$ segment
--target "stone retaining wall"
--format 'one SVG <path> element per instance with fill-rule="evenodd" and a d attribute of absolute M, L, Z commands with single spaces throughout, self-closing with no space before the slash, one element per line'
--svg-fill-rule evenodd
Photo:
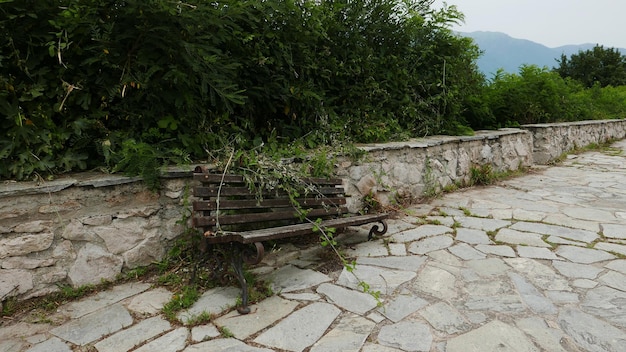
<path fill-rule="evenodd" d="M 626 120 L 602 120 L 598 121 L 586 121 L 567 123 L 544 124 L 524 125 L 523 128 L 533 133 L 534 163 L 539 164 L 546 164 L 574 148 L 586 146 L 593 143 L 601 143 L 609 140 L 622 139 L 626 138 Z"/>
<path fill-rule="evenodd" d="M 62 177 L 52 181 L 30 182 L 3 182 L 0 186 L 0 301 L 16 296 L 21 299 L 44 295 L 57 290 L 59 285 L 79 286 L 113 279 L 124 270 L 146 265 L 161 260 L 183 230 L 180 221 L 186 208 L 186 188 L 192 183 L 189 169 L 168 170 L 163 181 L 163 189 L 157 193 L 146 190 L 138 178 L 88 173 Z M 546 163 L 574 147 L 626 137 L 626 120 L 611 120 L 574 123 L 524 126 L 525 129 L 507 129 L 477 133 L 470 137 L 437 136 L 403 142 L 359 146 L 366 152 L 363 160 L 357 161 L 346 158 L 338 161 L 337 174 L 343 178 L 350 198 L 349 206 L 353 212 L 361 208 L 363 196 L 373 196 L 385 204 L 395 198 L 414 200 L 440 191 L 448 186 L 469 181 L 471 168 L 489 164 L 495 171 L 513 170 L 531 166 L 533 162 Z"/>

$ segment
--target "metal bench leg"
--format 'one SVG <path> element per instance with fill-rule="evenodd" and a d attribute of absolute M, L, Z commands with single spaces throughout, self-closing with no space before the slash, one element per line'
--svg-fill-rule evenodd
<path fill-rule="evenodd" d="M 381 236 L 385 234 L 387 232 L 388 228 L 387 224 L 385 220 L 380 220 L 379 223 L 382 224 L 382 231 L 377 224 L 373 225 L 369 232 L 368 237 L 368 241 L 372 239 L 374 235 Z"/>
<path fill-rule="evenodd" d="M 264 246 L 259 242 L 254 243 L 256 252 L 254 256 L 249 255 L 249 251 L 246 251 L 246 246 L 242 244 L 237 244 L 233 250 L 232 261 L 232 266 L 241 286 L 242 294 L 241 292 L 242 303 L 241 307 L 236 308 L 240 314 L 246 314 L 250 313 L 250 309 L 248 305 L 248 299 L 249 301 L 247 282 L 244 275 L 243 266 L 244 262 L 251 265 L 258 264 L 262 259 L 264 255 Z"/>
<path fill-rule="evenodd" d="M 243 253 L 242 248 L 234 250 L 232 258 L 232 266 L 236 276 L 239 281 L 241 287 L 241 291 L 242 305 L 239 307 L 237 309 L 240 314 L 246 314 L 250 313 L 250 309 L 248 306 L 248 289 L 246 280 L 243 271 Z"/>

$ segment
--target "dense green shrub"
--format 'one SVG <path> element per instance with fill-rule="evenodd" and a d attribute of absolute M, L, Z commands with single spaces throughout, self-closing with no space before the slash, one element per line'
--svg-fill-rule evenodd
<path fill-rule="evenodd" d="M 583 89 L 581 85 L 574 81 L 563 79 L 556 73 L 533 65 L 525 65 L 520 68 L 519 74 L 509 74 L 502 72 L 498 72 L 490 83 L 484 90 L 482 101 L 489 108 L 491 119 L 486 121 L 494 125 L 484 127 L 507 127 L 523 124 L 544 123 L 562 121 L 575 121 L 589 116 L 574 97 L 574 93 L 578 92 Z"/>
<path fill-rule="evenodd" d="M 330 143 L 333 138 L 365 142 L 436 133 L 462 125 L 463 101 L 472 94 L 479 76 L 475 63 L 479 51 L 469 39 L 456 37 L 447 26 L 462 16 L 453 8 L 433 11 L 430 0 L 243 1 L 237 0 L 176 2 L 164 0 L 5 0 L 0 3 L 0 31 L 5 39 L 0 49 L 0 128 L 6 132 L 0 139 L 0 178 L 21 178 L 96 167 L 111 171 L 124 170 L 135 173 L 165 162 L 207 158 L 205 152 L 219 150 L 228 143 L 246 149 L 265 142 L 290 143 L 297 139 L 307 147 Z"/>
<path fill-rule="evenodd" d="M 0 67 L 0 179 L 24 179 L 63 172 L 97 168 L 106 171 L 139 174 L 151 182 L 157 179 L 159 165 L 206 159 L 263 145 L 279 156 L 300 155 L 303 149 L 332 144 L 338 141 L 375 142 L 443 133 L 471 133 L 471 128 L 491 128 L 529 123 L 617 117 L 625 111 L 623 86 L 585 89 L 579 84 L 534 66 L 526 66 L 516 75 L 500 74 L 488 83 L 475 65 L 480 52 L 470 39 L 457 36 L 448 27 L 463 17 L 455 8 L 432 9 L 433 0 L 277 0 L 172 1 L 161 0 L 0 0 Z"/>

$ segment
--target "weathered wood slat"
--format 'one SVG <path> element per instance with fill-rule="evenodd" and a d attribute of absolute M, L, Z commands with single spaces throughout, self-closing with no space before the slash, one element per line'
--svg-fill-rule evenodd
<path fill-rule="evenodd" d="M 226 186 L 221 188 L 215 185 L 211 185 L 207 187 L 203 186 L 194 187 L 194 195 L 197 197 L 209 198 L 210 197 L 217 197 L 219 193 L 220 197 L 226 197 L 237 196 L 253 198 L 257 197 L 257 194 L 253 193 L 246 187 L 232 187 Z M 317 194 L 326 195 L 334 195 L 343 194 L 343 189 L 334 187 L 321 187 L 317 189 Z M 263 197 L 287 197 L 287 192 L 280 190 L 261 190 L 260 195 Z"/>
<path fill-rule="evenodd" d="M 221 225 L 229 225 L 255 223 L 283 220 L 295 219 L 299 219 L 299 214 L 293 210 L 289 210 L 287 211 L 274 211 L 258 213 L 248 213 L 232 215 L 222 215 L 218 217 L 214 216 L 197 216 L 193 219 L 195 227 L 203 227 L 216 226 L 218 219 L 220 224 Z M 343 214 L 347 213 L 347 208 L 341 207 L 337 208 L 333 207 L 329 209 L 313 209 L 307 212 L 307 217 L 312 218 L 334 216 L 340 216 Z"/>
<path fill-rule="evenodd" d="M 240 232 L 229 232 L 212 236 L 206 236 L 208 243 L 216 243 L 239 242 L 245 244 L 285 238 L 298 236 L 313 233 L 314 224 L 307 223 L 293 225 Z M 322 221 L 321 228 L 329 228 L 342 229 L 349 226 L 356 226 L 386 220 L 389 214 L 370 214 L 366 215 L 353 216 Z"/>
<path fill-rule="evenodd" d="M 219 207 L 222 210 L 253 209 L 276 208 L 293 208 L 293 203 L 288 199 L 264 199 L 260 201 L 247 199 L 240 200 L 220 200 Z M 322 207 L 327 206 L 334 207 L 346 204 L 346 198 L 342 197 L 330 197 L 328 198 L 300 198 L 296 199 L 297 204 L 300 204 L 303 208 L 314 207 Z M 193 201 L 193 211 L 211 211 L 217 209 L 217 200 L 206 200 L 204 201 Z"/>
<path fill-rule="evenodd" d="M 226 174 L 226 175 L 219 174 L 193 173 L 193 179 L 200 182 L 205 183 L 218 184 L 222 182 L 227 183 L 240 183 L 245 184 L 245 180 L 243 176 L 239 175 Z M 343 181 L 339 178 L 303 178 L 303 183 L 309 184 L 322 185 L 342 185 Z"/>

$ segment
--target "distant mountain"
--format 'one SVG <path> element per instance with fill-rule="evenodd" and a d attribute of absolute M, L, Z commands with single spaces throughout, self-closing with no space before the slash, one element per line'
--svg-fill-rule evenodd
<path fill-rule="evenodd" d="M 519 67 L 523 64 L 532 64 L 542 67 L 546 66 L 550 69 L 558 65 L 556 59 L 560 59 L 562 53 L 569 57 L 569 55 L 591 49 L 597 44 L 568 45 L 554 48 L 550 48 L 541 44 L 529 40 L 513 38 L 506 34 L 499 32 L 480 32 L 461 32 L 459 35 L 472 38 L 484 53 L 478 60 L 478 65 L 481 71 L 489 78 L 501 68 L 506 72 L 511 73 L 515 73 L 519 72 Z M 626 54 L 626 49 L 619 48 L 622 54 Z"/>

